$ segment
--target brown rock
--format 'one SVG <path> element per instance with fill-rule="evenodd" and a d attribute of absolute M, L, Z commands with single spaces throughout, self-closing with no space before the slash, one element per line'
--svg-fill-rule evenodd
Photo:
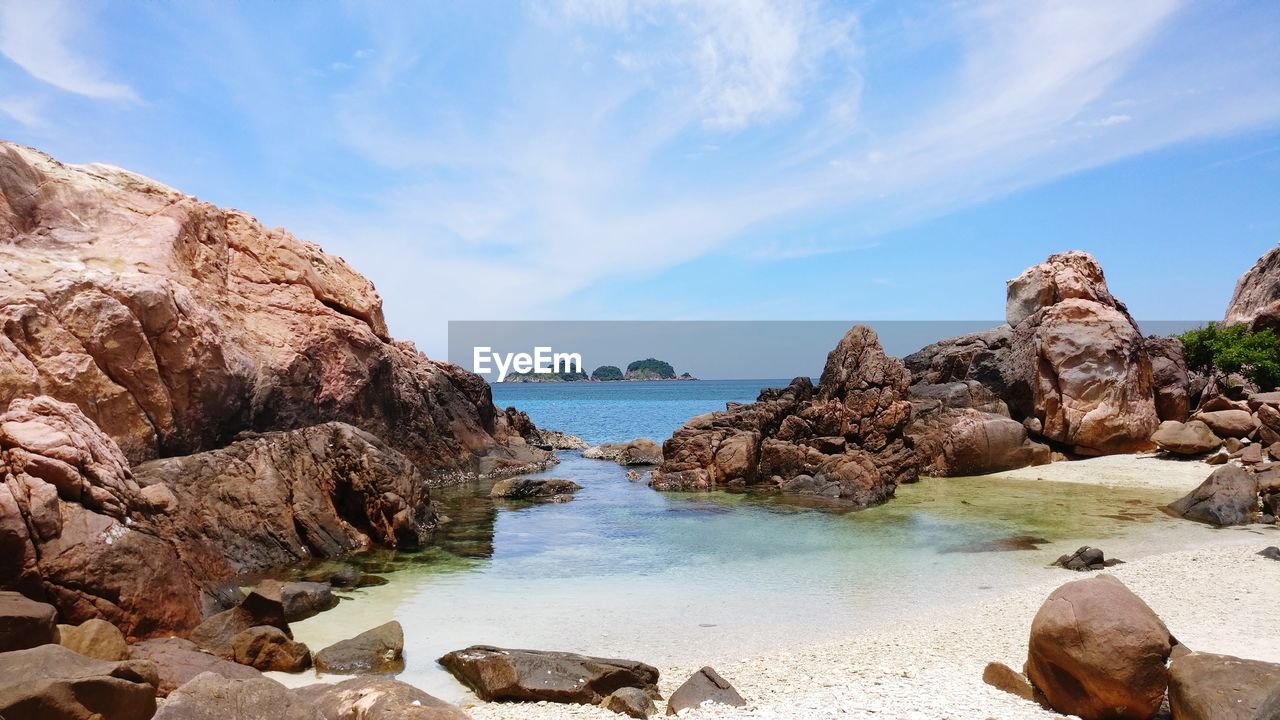
<path fill-rule="evenodd" d="M 1001 663 L 992 662 L 987 664 L 983 673 L 983 679 L 984 683 L 1025 700 L 1045 705 L 1047 704 L 1043 697 L 1022 674 Z"/>
<path fill-rule="evenodd" d="M 1252 521 L 1257 509 L 1258 492 L 1256 479 L 1251 473 L 1235 465 L 1229 464 L 1217 468 L 1204 482 L 1189 494 L 1169 505 L 1166 509 L 1174 515 L 1218 526 L 1247 524 Z"/>
<path fill-rule="evenodd" d="M 1247 324 L 1252 330 L 1280 328 L 1280 248 L 1274 248 L 1265 254 L 1247 271 L 1239 279 L 1223 320 L 1223 325 Z"/>
<path fill-rule="evenodd" d="M 500 480 L 491 488 L 490 497 L 497 498 L 515 500 L 546 499 L 562 495 L 572 495 L 583 488 L 576 483 L 568 480 L 551 478 L 520 478 L 507 478 Z"/>
<path fill-rule="evenodd" d="M 1169 668 L 1169 702 L 1173 717 L 1179 720 L 1256 720 L 1272 717 L 1259 714 L 1259 709 L 1269 694 L 1280 689 L 1280 665 L 1216 654 L 1193 652 L 1174 659 Z"/>
<path fill-rule="evenodd" d="M 357 677 L 338 683 L 318 683 L 298 689 L 293 694 L 321 720 L 467 720 L 468 715 L 455 706 L 432 696 L 410 685 L 393 679 L 373 677 Z"/>
<path fill-rule="evenodd" d="M 603 708 L 612 712 L 634 718 L 646 718 L 657 713 L 657 708 L 649 693 L 640 688 L 630 687 L 623 687 L 613 692 L 600 703 Z"/>
<path fill-rule="evenodd" d="M 199 649 L 225 659 L 234 659 L 234 640 L 242 632 L 263 624 L 250 612 L 242 607 L 237 607 L 216 614 L 206 619 L 190 632 L 189 638 Z"/>
<path fill-rule="evenodd" d="M 439 659 L 440 664 L 484 701 L 543 701 L 578 704 L 599 704 L 608 696 L 623 687 L 636 687 L 654 696 L 657 692 L 658 670 L 648 665 L 635 661 L 600 658 L 569 653 L 505 649 L 488 646 L 473 646 L 462 650 L 451 652 Z"/>
<path fill-rule="evenodd" d="M 270 626 L 256 626 L 238 633 L 232 641 L 232 659 L 236 662 L 263 671 L 300 672 L 310 667 L 312 662 L 310 650 L 305 644 L 294 641 L 280 629 Z"/>
<path fill-rule="evenodd" d="M 1029 439 L 1024 425 L 1005 416 L 971 409 L 956 409 L 940 406 L 931 406 L 917 401 L 912 404 L 917 408 L 907 432 L 923 464 L 922 473 L 933 476 L 959 476 L 980 475 L 1050 462 L 1050 448 Z"/>
<path fill-rule="evenodd" d="M 6 652 L 25 649 L 47 644 L 59 642 L 59 627 L 56 622 L 56 612 L 54 606 L 31 600 L 16 592 L 0 591 L 0 652 Z"/>
<path fill-rule="evenodd" d="M 158 682 L 155 693 L 161 697 L 166 697 L 174 690 L 203 673 L 211 673 L 230 679 L 253 679 L 263 677 L 256 669 L 200 651 L 194 643 L 178 638 L 163 638 L 144 641 L 130 646 L 131 659 L 151 661 L 158 672 Z"/>
<path fill-rule="evenodd" d="M 230 678 L 213 673 L 201 673 L 174 690 L 157 713 L 154 720 L 313 720 L 317 717 L 305 700 L 300 698 L 276 681 L 261 676 L 250 678 Z"/>
<path fill-rule="evenodd" d="M 151 663 L 138 661 L 110 662 L 89 658 L 57 645 L 52 644 L 0 654 L 0 716 L 14 720 L 148 720 L 155 713 L 156 669 Z"/>
<path fill-rule="evenodd" d="M 1032 623 L 1026 672 L 1028 677 L 1054 710 L 1089 720 L 1109 718 L 1149 719 L 1162 704 L 1169 676 L 1165 667 L 1173 641 L 1166 627 L 1148 606 L 1111 575 L 1102 575 L 1094 578 L 1067 583 L 1053 592 L 1039 610 Z"/>
<path fill-rule="evenodd" d="M 723 486 L 781 488 L 789 492 L 825 495 L 863 506 L 880 503 L 891 497 L 898 483 L 916 480 L 920 463 L 905 434 L 912 407 L 906 396 L 909 376 L 900 361 L 885 356 L 872 329 L 855 325 L 829 355 L 818 388 L 807 378 L 796 378 L 787 388 L 763 390 L 756 402 L 692 418 L 663 445 L 664 463 L 652 473 L 651 486 L 661 490 L 705 490 Z M 844 439 L 843 452 L 834 455 L 835 438 Z"/>
<path fill-rule="evenodd" d="M 1212 451 L 1222 446 L 1223 442 L 1206 424 L 1198 420 L 1193 420 L 1186 423 L 1170 420 L 1165 420 L 1150 438 L 1160 449 L 1180 455 L 1201 455 Z"/>
<path fill-rule="evenodd" d="M 313 658 L 317 672 L 328 674 L 393 674 L 403 670 L 404 664 L 402 655 L 404 643 L 402 628 L 398 622 L 392 621 L 352 638 L 338 642 L 317 652 Z"/>
<path fill-rule="evenodd" d="M 1192 403 L 1192 390 L 1190 373 L 1185 361 L 1183 344 L 1179 339 L 1172 337 L 1148 336 L 1143 341 L 1144 348 L 1151 362 L 1155 405 L 1158 418 L 1162 421 L 1172 420 L 1181 422 L 1187 419 Z"/>
<path fill-rule="evenodd" d="M 1245 438 L 1252 434 L 1258 427 L 1258 423 L 1248 411 L 1235 409 L 1196 413 L 1195 418 L 1203 422 L 1216 434 L 1221 437 L 1232 438 Z"/>
<path fill-rule="evenodd" d="M 130 655 L 128 645 L 121 631 L 113 625 L 100 619 L 91 619 L 78 626 L 59 625 L 59 642 L 62 646 L 87 657 L 109 661 L 119 661 L 129 659 Z"/>
<path fill-rule="evenodd" d="M 291 582 L 281 584 L 279 592 L 282 601 L 285 620 L 291 622 L 303 620 L 335 607 L 339 601 L 328 584 L 315 582 Z"/>
<path fill-rule="evenodd" d="M 722 678 L 712 667 L 704 667 L 695 673 L 673 693 L 668 701 L 666 713 L 669 717 L 687 709 L 696 708 L 708 702 L 735 707 L 745 707 L 746 702 L 726 679 Z"/>

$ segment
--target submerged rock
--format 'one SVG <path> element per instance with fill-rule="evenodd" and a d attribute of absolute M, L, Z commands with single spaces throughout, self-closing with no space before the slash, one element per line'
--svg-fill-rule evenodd
<path fill-rule="evenodd" d="M 484 701 L 541 701 L 596 705 L 622 687 L 638 688 L 653 697 L 657 697 L 658 669 L 638 661 L 601 658 L 561 652 L 505 649 L 489 646 L 473 646 L 465 649 L 448 653 L 438 660 L 443 667 Z"/>
<path fill-rule="evenodd" d="M 1166 665 L 1174 642 L 1166 626 L 1146 604 L 1111 575 L 1101 575 L 1094 578 L 1070 582 L 1053 591 L 1033 619 L 1025 674 L 1055 711 L 1089 720 L 1108 720 L 1118 718 L 1145 720 L 1155 714 L 1163 701 L 1168 681 Z"/>
<path fill-rule="evenodd" d="M 112 662 L 93 659 L 54 644 L 0 654 L 0 716 L 11 720 L 67 718 L 109 720 L 149 720 L 156 711 L 156 669 L 151 663 L 136 661 Z"/>
<path fill-rule="evenodd" d="M 352 638 L 338 642 L 315 653 L 313 660 L 318 673 L 349 675 L 368 673 L 377 674 L 396 674 L 404 669 L 403 653 L 404 643 L 403 629 L 397 621 L 391 621 Z"/>
<path fill-rule="evenodd" d="M 670 716 L 684 710 L 699 707 L 706 703 L 714 703 L 734 707 L 745 707 L 746 702 L 731 684 L 710 667 L 703 667 L 682 684 L 671 696 L 667 704 L 666 714 Z"/>

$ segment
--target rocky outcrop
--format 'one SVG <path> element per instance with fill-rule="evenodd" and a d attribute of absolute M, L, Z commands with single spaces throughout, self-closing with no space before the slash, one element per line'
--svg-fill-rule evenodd
<path fill-rule="evenodd" d="M 1175 642 L 1161 619 L 1141 600 L 1110 574 L 1068 583 L 1051 593 L 1032 621 L 1026 675 L 1055 711 L 1089 720 L 1133 719 L 1146 720 L 1156 713 L 1164 698 L 1169 676 L 1165 665 Z"/>
<path fill-rule="evenodd" d="M 577 704 L 599 704 L 618 689 L 626 687 L 640 688 L 652 697 L 657 697 L 658 669 L 636 661 L 599 658 L 569 653 L 505 649 L 488 646 L 473 646 L 444 655 L 439 661 L 442 666 L 484 701 L 542 701 Z"/>
<path fill-rule="evenodd" d="M 1030 422 L 1037 437 L 1078 454 L 1092 455 L 1145 450 L 1159 421 L 1152 361 L 1145 341 L 1123 303 L 1111 295 L 1098 262 L 1085 252 L 1069 252 L 1053 255 L 1045 262 L 1031 267 L 1007 284 L 1006 326 L 947 340 L 927 347 L 905 359 L 916 383 L 933 384 L 970 380 L 980 382 L 1006 403 L 1014 420 Z M 1166 396 L 1176 395 L 1177 367 L 1161 380 L 1167 384 Z M 1177 415 L 1176 398 L 1168 399 L 1170 415 Z"/>
<path fill-rule="evenodd" d="M 269 229 L 242 212 L 219 208 L 140 176 L 104 165 L 68 166 L 29 148 L 0 142 L 0 407 L 22 396 L 45 395 L 74 404 L 119 445 L 130 462 L 210 450 L 227 444 L 238 432 L 297 429 L 331 421 L 343 421 L 385 439 L 436 481 L 545 464 L 550 454 L 526 444 L 519 429 L 528 418 L 494 409 L 489 387 L 481 378 L 446 363 L 434 361 L 388 335 L 380 300 L 372 285 L 342 260 L 282 230 Z"/>
<path fill-rule="evenodd" d="M 582 489 L 580 485 L 570 480 L 551 478 L 505 478 L 495 483 L 490 492 L 490 497 L 497 499 L 520 500 L 551 500 L 570 499 L 574 493 Z"/>
<path fill-rule="evenodd" d="M 1151 362 L 1155 406 L 1158 418 L 1162 421 L 1184 421 L 1199 399 L 1199 391 L 1203 389 L 1186 365 L 1183 343 L 1175 337 L 1147 336 L 1142 343 Z"/>
<path fill-rule="evenodd" d="M 663 459 L 661 446 L 651 439 L 645 438 L 639 438 L 630 441 L 617 443 L 606 443 L 586 449 L 582 454 L 582 458 L 589 459 L 611 460 L 623 466 L 652 465 L 660 465 Z"/>
<path fill-rule="evenodd" d="M 910 376 L 900 361 L 885 356 L 873 329 L 855 325 L 829 355 L 817 388 L 806 378 L 797 378 L 787 388 L 763 390 L 757 402 L 703 415 L 689 421 L 663 444 L 663 464 L 652 473 L 651 487 L 662 490 L 705 490 L 717 487 L 754 487 L 839 498 L 861 506 L 880 503 L 892 496 L 898 483 L 916 480 L 920 463 L 905 434 L 912 407 L 906 396 Z"/>
<path fill-rule="evenodd" d="M 1170 665 L 1169 684 L 1169 704 L 1174 718 L 1178 720 L 1257 720 L 1278 717 L 1258 712 L 1270 693 L 1280 691 L 1280 665 L 1217 654 L 1194 652 L 1174 658 Z"/>
<path fill-rule="evenodd" d="M 0 716 L 14 720 L 25 718 L 63 718 L 81 720 L 149 720 L 156 711 L 156 669 L 151 663 L 139 661 L 109 662 L 90 658 L 54 644 L 0 654 Z"/>
<path fill-rule="evenodd" d="M 919 384 L 911 386 L 909 391 L 913 412 L 907 431 L 921 460 L 923 474 L 934 476 L 955 476 L 978 475 L 1049 463 L 1051 454 L 1048 446 L 1030 440 L 1023 424 L 1011 419 L 1004 403 L 976 380 L 933 385 Z"/>
<path fill-rule="evenodd" d="M 1271 329 L 1280 329 L 1280 246 L 1267 252 L 1248 270 L 1239 279 L 1223 320 L 1224 326 L 1247 324 L 1252 330 Z"/>
<path fill-rule="evenodd" d="M 682 684 L 671 696 L 668 701 L 666 714 L 670 716 L 687 709 L 697 708 L 706 703 L 712 703 L 735 707 L 744 707 L 746 702 L 731 684 L 710 667 L 703 667 Z"/>

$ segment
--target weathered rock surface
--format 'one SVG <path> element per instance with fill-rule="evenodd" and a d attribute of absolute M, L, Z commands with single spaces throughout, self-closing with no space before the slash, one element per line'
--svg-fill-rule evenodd
<path fill-rule="evenodd" d="M 447 363 L 433 361 L 388 334 L 379 297 L 371 284 L 340 259 L 282 230 L 270 230 L 244 213 L 211 205 L 138 175 L 103 165 L 70 166 L 23 146 L 0 143 L 0 374 L 0 406 L 17 397 L 42 394 L 73 403 L 120 445 L 130 462 L 220 448 L 243 430 L 265 431 L 303 428 L 335 420 L 349 423 L 385 439 L 437 481 L 546 463 L 550 453 L 528 446 L 521 434 L 533 426 L 519 413 L 494 409 L 489 386 L 479 377 Z"/>
<path fill-rule="evenodd" d="M 59 642 L 59 627 L 56 622 L 56 609 L 49 604 L 34 601 L 18 593 L 0 591 L 0 652 L 6 652 L 25 649 L 47 644 Z"/>
<path fill-rule="evenodd" d="M 916 383 L 933 384 L 976 379 L 1006 402 L 1014 420 L 1034 419 L 1040 438 L 1065 446 L 1077 454 L 1092 455 L 1145 450 L 1158 423 L 1153 365 L 1147 345 L 1123 303 L 1110 294 L 1098 262 L 1085 252 L 1069 252 L 1052 255 L 1046 261 L 1030 268 L 1008 283 L 1005 326 L 936 343 L 906 358 Z M 1176 383 L 1176 367 L 1171 376 L 1162 376 L 1173 394 Z"/>
<path fill-rule="evenodd" d="M 394 674 L 403 670 L 404 664 L 402 655 L 404 644 L 403 629 L 397 621 L 391 621 L 352 638 L 338 642 L 317 652 L 313 659 L 317 672 L 331 674 Z"/>
<path fill-rule="evenodd" d="M 660 465 L 663 459 L 662 448 L 653 440 L 646 438 L 639 438 L 630 441 L 618 443 L 606 443 L 586 449 L 582 454 L 582 458 L 591 459 L 611 460 L 623 466 L 652 465 Z"/>
<path fill-rule="evenodd" d="M 484 701 L 543 701 L 580 704 L 599 704 L 607 697 L 622 687 L 635 687 L 656 698 L 659 673 L 656 668 L 636 661 L 600 658 L 569 653 L 505 649 L 488 646 L 474 646 L 444 655 L 439 661 L 443 667 Z"/>
<path fill-rule="evenodd" d="M 978 382 L 970 380 L 936 385 L 912 385 L 909 390 L 913 412 L 907 431 L 922 462 L 921 473 L 933 476 L 979 475 L 1050 462 L 1050 447 L 1030 440 L 1025 425 L 1010 418 L 1005 404 Z"/>
<path fill-rule="evenodd" d="M 1174 515 L 1218 526 L 1237 525 L 1251 523 L 1257 513 L 1258 485 L 1255 476 L 1239 466 L 1228 464 L 1219 467 L 1199 486 L 1189 494 L 1169 505 L 1167 509 Z"/>
<path fill-rule="evenodd" d="M 208 672 L 230 679 L 253 679 L 263 677 L 258 670 L 204 652 L 188 640 L 177 638 L 162 638 L 143 641 L 129 647 L 132 659 L 150 661 L 158 671 L 157 695 L 164 698 L 174 690 L 201 674 Z"/>
<path fill-rule="evenodd" d="M 292 622 L 303 620 L 337 606 L 339 598 L 334 595 L 329 584 L 317 582 L 289 582 L 280 584 L 279 592 L 283 606 L 285 621 Z"/>
<path fill-rule="evenodd" d="M 1280 329 L 1280 246 L 1267 252 L 1248 270 L 1239 279 L 1224 316 L 1223 325 L 1247 324 L 1251 329 Z"/>
<path fill-rule="evenodd" d="M 175 689 L 155 716 L 155 720 L 315 720 L 315 714 L 305 701 L 276 681 L 260 676 L 252 678 L 230 678 L 212 673 L 202 673 Z"/>
<path fill-rule="evenodd" d="M 1169 702 L 1173 717 L 1179 720 L 1258 720 L 1275 717 L 1261 714 L 1259 710 L 1269 694 L 1280 690 L 1280 665 L 1264 662 L 1208 653 L 1192 652 L 1173 659 L 1169 671 Z"/>
<path fill-rule="evenodd" d="M 1105 575 L 1067 583 L 1052 592 L 1032 621 L 1026 675 L 1055 711 L 1089 720 L 1124 719 L 1145 720 L 1155 714 L 1163 701 L 1168 681 L 1166 665 L 1173 643 L 1170 632 L 1152 610 L 1113 576 Z"/>
<path fill-rule="evenodd" d="M 668 699 L 666 714 L 670 716 L 687 709 L 696 708 L 705 703 L 715 703 L 735 707 L 744 707 L 746 703 L 733 686 L 710 667 L 703 667 L 682 684 Z"/>
<path fill-rule="evenodd" d="M 1189 456 L 1200 455 L 1211 452 L 1222 446 L 1223 442 L 1205 423 L 1199 420 L 1192 420 L 1185 423 L 1174 420 L 1167 420 L 1162 423 L 1150 439 L 1161 449 L 1176 454 Z"/>
<path fill-rule="evenodd" d="M 1151 362 L 1155 405 L 1158 418 L 1162 421 L 1185 421 L 1191 409 L 1199 398 L 1198 389 L 1186 364 L 1182 342 L 1175 337 L 1147 336 L 1142 343 Z"/>
<path fill-rule="evenodd" d="M 89 658 L 57 645 L 44 646 L 0 654 L 0 716 L 12 720 L 148 720 L 156 711 L 156 669 L 151 663 L 138 661 L 110 662 Z"/>
<path fill-rule="evenodd" d="M 612 712 L 634 718 L 646 718 L 657 713 L 657 708 L 653 700 L 645 690 L 633 687 L 624 687 L 613 692 L 601 702 L 601 707 Z"/>
<path fill-rule="evenodd" d="M 387 678 L 359 677 L 333 684 L 314 684 L 294 691 L 296 697 L 315 714 L 315 720 L 467 720 L 468 715 L 455 706 L 403 682 Z"/>
<path fill-rule="evenodd" d="M 905 434 L 912 407 L 906 396 L 910 376 L 900 361 L 885 356 L 873 329 L 855 325 L 829 355 L 817 389 L 807 378 L 796 378 L 787 388 L 764 390 L 755 403 L 699 416 L 689 421 L 663 444 L 664 463 L 652 473 L 651 487 L 661 490 L 705 490 L 723 486 L 758 487 L 839 498 L 860 506 L 878 504 L 892 496 L 898 483 L 915 481 L 919 472 L 919 460 Z"/>
<path fill-rule="evenodd" d="M 1258 422 L 1247 410 L 1237 409 L 1224 409 L 1197 413 L 1194 418 L 1204 423 L 1218 436 L 1226 438 L 1246 438 L 1253 434 L 1258 428 Z"/>
<path fill-rule="evenodd" d="M 59 644 L 79 654 L 96 659 L 110 661 L 119 661 L 129 659 L 130 655 L 128 646 L 122 632 L 113 625 L 100 619 L 91 619 L 77 626 L 59 625 Z"/>
<path fill-rule="evenodd" d="M 295 641 L 278 628 L 270 626 L 256 626 L 240 632 L 233 639 L 231 644 L 232 658 L 237 663 L 249 666 L 261 671 L 300 672 L 312 666 L 312 660 L 310 650 L 306 645 Z"/>
<path fill-rule="evenodd" d="M 490 497 L 513 500 L 525 500 L 548 499 L 560 496 L 571 495 L 582 489 L 581 485 L 569 480 L 550 478 L 529 478 L 519 477 L 501 479 L 491 488 Z"/>

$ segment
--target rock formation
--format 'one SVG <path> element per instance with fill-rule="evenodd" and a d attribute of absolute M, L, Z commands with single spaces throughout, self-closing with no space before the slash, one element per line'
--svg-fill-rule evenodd
<path fill-rule="evenodd" d="M 910 376 L 900 361 L 885 356 L 873 329 L 855 325 L 829 355 L 817 388 L 806 378 L 797 378 L 787 388 L 763 390 L 757 402 L 695 417 L 678 430 L 663 446 L 664 463 L 653 472 L 652 486 L 661 490 L 703 490 L 727 486 L 757 487 L 839 498 L 864 506 L 880 503 L 892 496 L 897 484 L 917 479 L 919 463 L 904 433 L 912 410 L 906 394 Z"/>
<path fill-rule="evenodd" d="M 977 475 L 1048 463 L 1051 455 L 1049 446 L 1030 440 L 1025 425 L 1010 418 L 1006 404 L 976 381 L 968 381 L 931 385 L 920 384 L 911 386 L 909 393 L 913 410 L 912 420 L 907 431 L 922 462 L 921 473 L 933 476 Z"/>
<path fill-rule="evenodd" d="M 1150 448 L 1150 437 L 1159 423 L 1152 363 L 1145 341 L 1123 303 L 1110 294 L 1098 262 L 1085 252 L 1070 252 L 1051 255 L 1047 261 L 1030 268 L 1007 284 L 1006 325 L 987 331 L 959 337 L 929 346 L 905 359 L 916 383 L 934 384 L 970 380 L 981 382 L 1007 404 L 1014 420 L 1030 421 L 1036 436 L 1077 454 L 1090 455 L 1126 452 Z M 1177 363 L 1173 346 L 1161 344 L 1165 410 L 1175 416 L 1178 411 Z"/>
<path fill-rule="evenodd" d="M 599 704 L 616 691 L 625 687 L 639 688 L 651 697 L 658 697 L 658 669 L 637 661 L 602 658 L 561 652 L 509 649 L 486 646 L 473 646 L 449 653 L 438 660 L 443 667 L 484 701 L 504 701 L 551 702 L 575 704 Z"/>
<path fill-rule="evenodd" d="M 547 453 L 526 445 L 515 427 L 528 422 L 517 413 L 496 411 L 487 383 L 455 366 L 432 360 L 388 335 L 380 300 L 372 285 L 341 260 L 282 230 L 270 230 L 242 212 L 219 208 L 140 176 L 104 165 L 69 166 L 28 148 L 0 142 L 0 409 L 14 398 L 44 394 L 75 405 L 119 445 L 130 462 L 209 450 L 225 445 L 239 432 L 293 429 L 341 420 L 383 438 L 437 480 L 547 462 Z"/>
<path fill-rule="evenodd" d="M 1240 277 L 1223 319 L 1223 325 L 1247 324 L 1252 330 L 1280 329 L 1280 246 L 1267 252 L 1247 271 Z"/>

